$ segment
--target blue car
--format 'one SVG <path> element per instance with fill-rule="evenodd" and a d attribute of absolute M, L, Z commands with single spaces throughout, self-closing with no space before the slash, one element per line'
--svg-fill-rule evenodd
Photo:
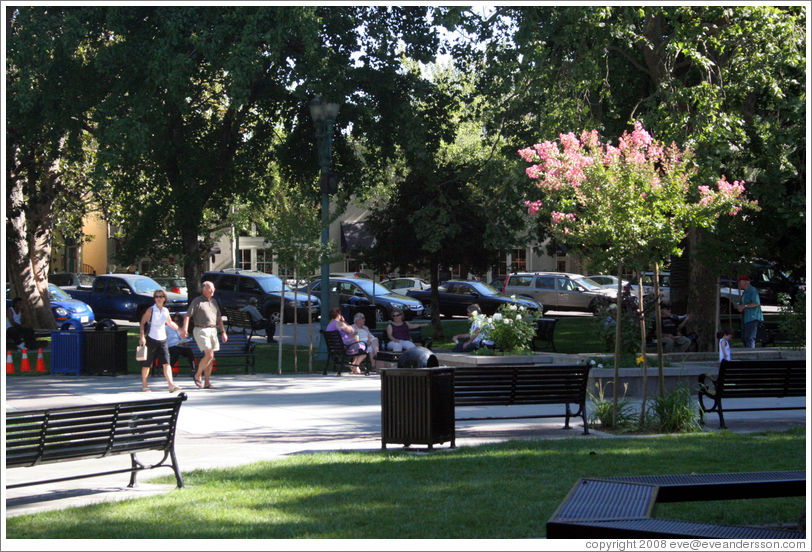
<path fill-rule="evenodd" d="M 53 284 L 49 283 L 49 298 L 51 307 L 56 324 L 58 328 L 62 328 L 67 324 L 77 328 L 92 325 L 95 321 L 95 316 L 91 308 L 85 303 L 81 301 L 73 299 L 57 286 Z M 8 288 L 7 290 L 7 309 L 11 307 L 11 298 L 8 297 Z"/>

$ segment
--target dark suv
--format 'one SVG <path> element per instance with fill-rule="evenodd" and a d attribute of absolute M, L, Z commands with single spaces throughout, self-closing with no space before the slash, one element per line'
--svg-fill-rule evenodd
<path fill-rule="evenodd" d="M 258 303 L 257 307 L 264 316 L 278 324 L 280 320 L 280 301 L 284 300 L 284 322 L 293 322 L 294 314 L 299 322 L 306 322 L 310 319 L 319 320 L 320 301 L 317 296 L 310 295 L 311 307 L 308 313 L 308 296 L 302 292 L 295 293 L 276 276 L 258 271 L 235 270 L 231 271 L 207 272 L 201 277 L 202 282 L 211 281 L 215 287 L 215 297 L 222 308 L 241 308 L 248 305 L 250 298 L 255 297 Z M 284 296 L 282 292 L 284 284 Z"/>

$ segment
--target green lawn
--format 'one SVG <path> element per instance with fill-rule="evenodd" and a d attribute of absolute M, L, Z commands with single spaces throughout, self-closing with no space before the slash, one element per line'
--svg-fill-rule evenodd
<path fill-rule="evenodd" d="M 805 430 L 782 433 L 744 434 L 721 433 L 639 438 L 571 438 L 555 440 L 515 441 L 485 446 L 442 449 L 428 455 L 398 451 L 311 453 L 234 468 L 185 472 L 187 488 L 152 497 L 7 518 L 7 538 L 93 539 L 116 538 L 272 539 L 276 538 L 395 539 L 418 538 L 503 539 L 544 537 L 546 522 L 579 477 L 657 474 L 713 473 L 805 469 Z M 805 498 L 667 504 L 658 508 L 658 517 L 723 524 L 767 524 L 796 522 L 805 507 Z M 167 475 L 158 481 L 173 484 L 174 478 Z"/>

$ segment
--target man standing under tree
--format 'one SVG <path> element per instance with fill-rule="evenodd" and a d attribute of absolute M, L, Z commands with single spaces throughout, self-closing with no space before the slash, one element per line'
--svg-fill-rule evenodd
<path fill-rule="evenodd" d="M 759 323 L 764 320 L 759 297 L 758 290 L 750 284 L 750 278 L 746 275 L 741 275 L 738 280 L 738 287 L 742 292 L 739 305 L 737 305 L 737 309 L 742 315 L 741 325 L 742 331 L 742 340 L 745 348 L 755 348 L 756 337 L 758 329 Z"/>
<path fill-rule="evenodd" d="M 198 388 L 214 389 L 210 382 L 210 376 L 213 365 L 215 351 L 219 350 L 219 344 L 217 332 L 217 325 L 221 329 L 223 343 L 228 342 L 219 306 L 213 296 L 215 291 L 214 283 L 206 281 L 202 286 L 202 295 L 195 298 L 190 304 L 184 319 L 181 337 L 186 338 L 188 334 L 188 324 L 191 316 L 194 322 L 193 334 L 198 347 L 204 355 L 199 364 L 194 379 Z M 200 379 L 201 373 L 204 374 L 204 384 Z"/>

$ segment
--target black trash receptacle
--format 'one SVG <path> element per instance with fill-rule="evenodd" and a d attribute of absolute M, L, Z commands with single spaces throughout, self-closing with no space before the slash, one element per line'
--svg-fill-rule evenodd
<path fill-rule="evenodd" d="M 403 352 L 399 358 L 397 364 L 398 368 L 424 368 L 439 367 L 439 362 L 437 358 L 429 349 L 422 347 L 415 347 Z"/>
<path fill-rule="evenodd" d="M 413 444 L 428 445 L 428 449 L 432 451 L 434 445 L 450 441 L 451 448 L 455 448 L 454 397 L 454 367 L 436 367 L 434 368 L 378 368 L 381 376 L 382 436 L 382 448 L 386 449 L 386 444 L 402 444 L 407 447 Z"/>
<path fill-rule="evenodd" d="M 127 329 L 111 329 L 101 330 L 97 327 L 97 331 L 91 331 L 85 332 L 85 360 L 82 375 L 106 375 L 113 376 L 127 373 Z"/>

